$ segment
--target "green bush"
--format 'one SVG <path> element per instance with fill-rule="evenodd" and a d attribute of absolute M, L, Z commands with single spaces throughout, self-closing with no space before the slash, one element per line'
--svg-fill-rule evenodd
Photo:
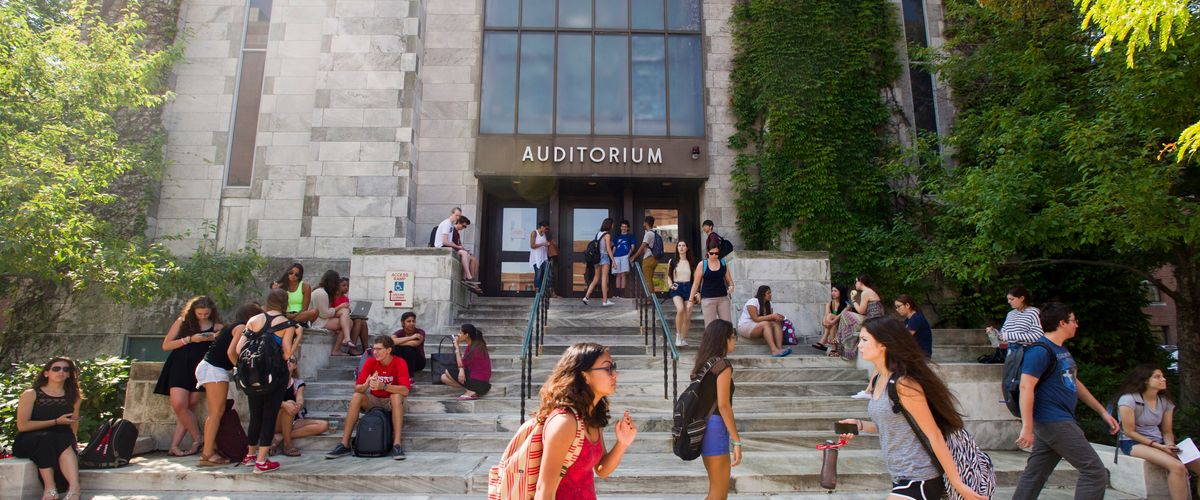
<path fill-rule="evenodd" d="M 102 421 L 122 415 L 125 394 L 131 363 L 130 359 L 112 356 L 75 361 L 79 372 L 80 388 L 85 397 L 80 408 L 81 419 L 78 437 L 81 442 L 89 441 L 92 433 Z M 16 420 L 18 400 L 22 392 L 32 387 L 42 363 L 19 363 L 12 365 L 12 369 L 0 375 L 0 444 L 10 446 L 17 434 Z"/>

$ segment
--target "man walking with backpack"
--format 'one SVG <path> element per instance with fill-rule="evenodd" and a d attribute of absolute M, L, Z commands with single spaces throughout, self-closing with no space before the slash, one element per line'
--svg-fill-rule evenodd
<path fill-rule="evenodd" d="M 393 342 L 391 336 L 381 335 L 374 339 L 371 358 L 367 360 L 358 376 L 345 420 L 342 441 L 326 455 L 327 459 L 338 458 L 351 453 L 351 436 L 359 419 L 359 411 L 367 412 L 377 407 L 391 412 L 392 434 L 392 446 L 391 455 L 394 460 L 404 460 L 406 457 L 401 445 L 401 432 L 403 420 L 404 401 L 412 388 L 407 365 L 403 358 L 392 355 Z"/>
<path fill-rule="evenodd" d="M 663 256 L 663 241 L 654 228 L 655 220 L 653 216 L 647 215 L 644 219 L 643 228 L 644 232 L 643 239 L 637 250 L 628 257 L 632 261 L 642 257 L 642 276 L 650 293 L 655 293 L 653 278 L 659 258 Z"/>
<path fill-rule="evenodd" d="M 1118 423 L 1077 377 L 1077 365 L 1063 344 L 1075 336 L 1078 324 L 1075 314 L 1064 304 L 1055 302 L 1044 305 L 1039 318 L 1046 335 L 1035 343 L 1047 348 L 1028 348 L 1023 357 L 1019 399 L 1022 425 L 1017 445 L 1023 448 L 1032 446 L 1032 452 L 1017 485 L 1014 500 L 1035 499 L 1060 460 L 1064 458 L 1079 471 L 1074 498 L 1081 500 L 1103 499 L 1108 482 L 1108 473 L 1097 454 L 1091 446 L 1075 418 L 1075 410 L 1079 399 L 1100 415 L 1113 434 L 1117 433 Z"/>

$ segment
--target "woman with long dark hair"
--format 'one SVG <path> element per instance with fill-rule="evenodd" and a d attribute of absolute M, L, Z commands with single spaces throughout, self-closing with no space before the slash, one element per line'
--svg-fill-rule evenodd
<path fill-rule="evenodd" d="M 612 218 L 605 218 L 594 238 L 599 242 L 600 260 L 596 266 L 594 275 L 581 301 L 586 305 L 592 292 L 599 282 L 603 298 L 602 306 L 606 307 L 615 304 L 609 300 L 609 276 L 611 265 L 614 259 L 613 254 L 614 250 L 611 233 L 614 222 Z"/>
<path fill-rule="evenodd" d="M 161 349 L 171 352 L 161 369 L 154 393 L 168 396 L 176 419 L 176 425 L 168 453 L 173 456 L 188 456 L 197 453 L 203 444 L 193 408 L 201 401 L 199 392 L 204 390 L 199 386 L 196 376 L 197 367 L 204 358 L 216 336 L 216 332 L 223 327 L 215 302 L 207 296 L 197 296 L 188 301 L 164 337 Z M 179 449 L 185 433 L 191 437 L 192 445 L 186 452 Z"/>
<path fill-rule="evenodd" d="M 425 331 L 416 327 L 417 319 L 415 313 L 409 311 L 402 314 L 401 319 L 401 328 L 391 334 L 394 344 L 392 348 L 393 355 L 404 359 L 408 368 L 410 375 L 422 371 L 426 365 L 426 357 L 424 349 L 424 345 L 427 335 Z"/>
<path fill-rule="evenodd" d="M 850 295 L 850 304 L 839 316 L 836 347 L 843 358 L 848 360 L 856 358 L 857 348 L 857 342 L 856 335 L 864 320 L 883 316 L 885 311 L 878 293 L 874 290 L 871 278 L 864 274 L 857 277 L 855 284 L 855 288 Z M 858 368 L 867 369 L 861 362 Z"/>
<path fill-rule="evenodd" d="M 287 294 L 288 299 L 285 310 L 287 318 L 303 325 L 317 318 L 317 311 L 311 307 L 312 287 L 303 281 L 304 273 L 304 266 L 299 263 L 293 263 L 278 280 L 272 283 L 271 288 L 276 289 L 283 289 Z"/>
<path fill-rule="evenodd" d="M 275 425 L 285 394 L 285 387 L 265 394 L 247 395 L 250 416 L 247 434 L 249 441 L 248 455 L 241 462 L 246 465 L 254 463 L 256 473 L 264 473 L 276 470 L 280 467 L 280 463 L 269 460 L 268 455 L 274 436 Z M 272 327 L 288 322 L 284 312 L 288 305 L 288 294 L 286 290 L 277 288 L 268 292 L 263 309 L 263 313 L 255 316 L 248 321 L 242 334 L 236 336 L 228 352 L 231 359 L 235 359 L 245 347 L 247 338 L 244 332 L 265 332 Z M 282 358 L 279 362 L 284 363 L 293 356 L 301 337 L 296 326 L 277 329 L 268 341 L 273 341 L 280 347 Z"/>
<path fill-rule="evenodd" d="M 294 444 L 294 440 L 307 437 L 323 434 L 329 429 L 329 422 L 323 418 L 307 419 L 304 396 L 306 384 L 299 376 L 298 359 L 294 355 L 287 360 L 289 377 L 284 397 L 276 422 L 275 431 L 276 435 L 268 454 L 273 455 L 280 450 L 285 455 L 291 457 L 301 456 L 301 452 Z"/>
<path fill-rule="evenodd" d="M 17 435 L 14 442 L 13 452 L 15 457 L 31 459 L 36 466 L 43 485 L 43 500 L 53 500 L 58 498 L 58 488 L 65 483 L 69 490 L 62 500 L 78 500 L 80 493 L 76 447 L 80 404 L 83 398 L 78 382 L 78 371 L 73 361 L 65 357 L 55 357 L 44 364 L 31 389 L 27 389 L 20 395 L 17 405 Z"/>
<path fill-rule="evenodd" d="M 607 477 L 618 467 L 624 454 L 636 437 L 637 429 L 627 410 L 615 426 L 616 444 L 606 452 L 602 430 L 609 424 L 609 397 L 615 392 L 617 384 L 617 367 L 607 348 L 596 343 L 577 343 L 567 349 L 540 390 L 540 405 L 533 417 L 545 422 L 541 463 L 534 500 L 563 499 L 592 500 L 596 498 L 594 476 Z M 580 420 L 584 426 L 582 449 L 574 464 L 560 476 L 569 449 L 572 445 Z"/>
<path fill-rule="evenodd" d="M 839 323 L 839 316 L 850 304 L 845 286 L 840 284 L 833 284 L 830 291 L 831 299 L 827 306 L 822 322 L 823 330 L 823 335 L 818 343 L 813 343 L 812 347 L 818 350 L 827 352 L 827 356 L 834 357 L 838 356 L 837 347 L 837 331 Z"/>
<path fill-rule="evenodd" d="M 335 306 L 331 303 L 340 291 L 341 281 L 339 273 L 334 270 L 328 270 L 322 275 L 318 288 L 312 291 L 311 296 L 312 307 L 317 313 L 317 317 L 311 321 L 311 326 L 315 328 L 321 328 L 337 333 L 331 349 L 330 356 L 352 355 L 356 356 L 361 354 L 354 345 L 352 335 L 353 321 L 350 316 L 350 306 L 348 302 Z"/>
<path fill-rule="evenodd" d="M 234 367 L 233 361 L 228 357 L 227 353 L 234 337 L 241 335 L 247 321 L 263 311 L 257 302 L 249 302 L 239 307 L 232 323 L 222 328 L 198 365 L 195 372 L 198 388 L 204 389 L 207 412 L 204 428 L 203 450 L 200 457 L 199 466 L 213 466 L 229 464 L 230 460 L 216 453 L 216 439 L 220 422 L 225 410 L 230 380 L 230 372 Z"/>
<path fill-rule="evenodd" d="M 465 393 L 457 398 L 461 401 L 474 400 L 490 391 L 490 382 L 492 366 L 486 343 L 481 330 L 469 323 L 462 325 L 453 342 L 455 356 L 457 364 L 457 371 L 453 376 L 449 371 L 441 373 L 441 381 L 447 385 L 464 389 Z"/>
<path fill-rule="evenodd" d="M 727 498 L 730 484 L 731 467 L 739 465 L 742 459 L 742 447 L 732 406 L 734 387 L 732 366 L 726 358 L 735 349 L 737 339 L 731 322 L 717 319 L 706 326 L 703 339 L 696 356 L 691 377 L 692 381 L 705 377 L 704 367 L 713 362 L 709 372 L 717 376 L 709 378 L 701 388 L 701 401 L 716 401 L 716 411 L 708 419 L 701 446 L 703 461 L 709 480 L 707 500 L 722 500 Z M 730 457 L 732 445 L 732 462 Z"/>
<path fill-rule="evenodd" d="M 1173 428 L 1173 418 L 1176 405 L 1167 388 L 1167 381 L 1161 369 L 1154 364 L 1142 364 L 1134 368 L 1128 375 L 1117 393 L 1116 403 L 1121 431 L 1118 440 L 1118 447 L 1123 454 L 1146 460 L 1168 471 L 1168 489 L 1172 500 L 1185 500 L 1189 498 L 1188 468 L 1200 477 L 1200 459 L 1185 465 L 1179 458 Z"/>
<path fill-rule="evenodd" d="M 757 289 L 754 297 L 748 299 L 743 308 L 737 326 L 737 334 L 747 338 L 763 337 L 766 342 L 773 357 L 786 357 L 792 353 L 791 348 L 785 348 L 783 341 L 782 323 L 784 319 L 783 315 L 772 311 L 771 305 L 772 291 L 769 286 L 761 285 Z"/>
<path fill-rule="evenodd" d="M 676 328 L 676 347 L 688 346 L 686 338 L 691 321 L 693 304 L 690 299 L 692 282 L 692 274 L 694 259 L 686 241 L 677 241 L 676 254 L 669 260 L 667 277 L 670 281 L 670 296 L 675 306 L 676 312 L 675 324 Z"/>
<path fill-rule="evenodd" d="M 868 409 L 871 420 L 846 419 L 839 422 L 855 424 L 861 432 L 879 433 L 882 453 L 893 484 L 889 498 L 940 498 L 946 493 L 943 475 L 904 416 L 894 409 L 888 393 L 889 379 L 896 377 L 895 386 L 901 405 L 911 416 L 926 438 L 949 484 L 966 500 L 984 499 L 963 482 L 944 436 L 963 428 L 962 417 L 957 408 L 957 400 L 946 385 L 933 370 L 911 334 L 902 323 L 893 318 L 879 317 L 865 320 L 859 333 L 859 352 L 863 358 L 873 364 L 877 373 Z M 844 434 L 842 439 L 853 440 L 854 434 Z"/>

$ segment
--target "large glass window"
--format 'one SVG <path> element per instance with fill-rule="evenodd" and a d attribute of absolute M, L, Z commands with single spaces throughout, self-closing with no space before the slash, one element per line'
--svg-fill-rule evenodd
<path fill-rule="evenodd" d="M 699 137 L 704 135 L 703 79 L 700 0 L 488 0 L 486 6 L 480 125 L 482 134 L 537 134 L 671 136 Z"/>
<path fill-rule="evenodd" d="M 226 180 L 226 186 L 246 187 L 250 185 L 252 178 L 258 125 L 271 12 L 273 4 L 273 0 L 249 0 L 248 5 L 239 72 L 231 129 Z"/>

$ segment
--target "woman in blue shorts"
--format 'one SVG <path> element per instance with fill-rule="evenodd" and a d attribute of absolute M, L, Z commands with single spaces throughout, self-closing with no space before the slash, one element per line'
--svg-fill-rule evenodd
<path fill-rule="evenodd" d="M 683 240 L 677 242 L 677 253 L 669 262 L 667 275 L 670 280 L 670 296 L 675 306 L 677 312 L 675 321 L 676 331 L 676 347 L 688 346 L 686 341 L 687 331 L 691 321 L 693 304 L 690 300 L 693 268 L 693 260 L 689 245 Z"/>
<path fill-rule="evenodd" d="M 1168 490 L 1172 500 L 1185 500 L 1189 498 L 1188 468 L 1200 475 L 1200 459 L 1185 465 L 1179 458 L 1173 427 L 1175 403 L 1167 389 L 1167 381 L 1161 369 L 1152 364 L 1144 364 L 1136 367 L 1129 373 L 1118 394 L 1116 405 L 1121 431 L 1117 441 L 1122 454 L 1144 459 L 1168 471 Z"/>
<path fill-rule="evenodd" d="M 733 369 L 726 357 L 736 347 L 736 336 L 732 323 L 718 318 L 707 325 L 695 361 L 691 378 L 695 380 L 704 376 L 704 367 L 715 358 L 709 371 L 716 376 L 707 378 L 701 388 L 700 401 L 716 400 L 716 410 L 708 419 L 702 442 L 702 457 L 709 481 L 707 500 L 723 500 L 727 498 L 730 485 L 731 467 L 739 465 L 742 459 L 742 444 L 736 427 L 732 404 L 734 390 Z"/>

